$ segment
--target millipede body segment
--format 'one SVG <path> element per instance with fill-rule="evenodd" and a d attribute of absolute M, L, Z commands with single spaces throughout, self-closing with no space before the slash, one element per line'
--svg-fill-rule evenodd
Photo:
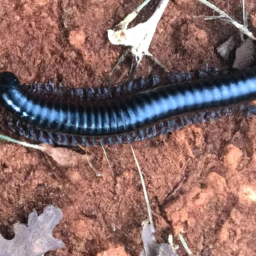
<path fill-rule="evenodd" d="M 256 68 L 227 73 L 225 75 L 175 83 L 168 82 L 163 85 L 156 79 L 141 79 L 140 83 L 147 83 L 146 87 L 133 93 L 122 94 L 118 97 L 109 96 L 101 99 L 92 99 L 84 102 L 78 101 L 68 101 L 47 99 L 21 85 L 14 74 L 7 72 L 0 73 L 0 105 L 13 115 L 9 124 L 12 129 L 28 138 L 41 142 L 75 146 L 79 144 L 110 144 L 130 142 L 148 138 L 160 133 L 169 132 L 183 127 L 189 124 L 207 120 L 208 115 L 219 117 L 227 114 L 233 106 L 245 106 L 247 102 L 256 99 Z M 137 84 L 137 80 L 128 83 Z M 81 93 L 81 89 L 74 89 Z M 70 90 L 65 87 L 65 91 Z"/>

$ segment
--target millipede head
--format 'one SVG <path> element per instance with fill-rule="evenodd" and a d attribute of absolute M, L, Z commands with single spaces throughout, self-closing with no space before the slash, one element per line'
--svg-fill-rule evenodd
<path fill-rule="evenodd" d="M 18 79 L 13 73 L 9 72 L 4 72 L 0 73 L 0 86 L 5 85 L 12 86 L 16 86 L 20 84 Z"/>

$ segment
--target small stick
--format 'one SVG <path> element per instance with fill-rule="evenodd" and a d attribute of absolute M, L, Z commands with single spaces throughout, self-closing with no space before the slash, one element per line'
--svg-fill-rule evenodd
<path fill-rule="evenodd" d="M 199 1 L 213 10 L 219 13 L 221 17 L 223 17 L 228 21 L 230 22 L 236 27 L 243 33 L 254 40 L 256 40 L 256 38 L 245 26 L 237 22 L 231 18 L 231 17 L 214 5 L 206 0 L 197 0 Z"/>
<path fill-rule="evenodd" d="M 87 162 L 89 166 L 95 173 L 96 177 L 101 177 L 102 175 L 91 163 L 88 156 L 87 152 L 87 148 L 82 146 L 78 144 L 79 148 L 83 150 L 84 151 L 86 156 Z"/>
<path fill-rule="evenodd" d="M 28 147 L 36 149 L 43 151 L 45 151 L 45 148 L 41 146 L 35 144 L 31 144 L 26 142 L 20 141 L 7 136 L 3 135 L 0 134 L 0 139 L 11 142 L 17 144 L 27 147 Z"/>
<path fill-rule="evenodd" d="M 179 233 L 179 238 L 183 246 L 189 255 L 193 254 L 192 253 L 190 249 L 188 248 L 187 244 L 184 239 L 182 235 L 182 234 Z"/>
<path fill-rule="evenodd" d="M 130 22 L 134 20 L 137 16 L 140 11 L 152 0 L 145 0 L 141 5 L 137 7 L 134 11 L 126 16 L 123 21 L 122 21 L 115 27 L 122 30 L 126 30 Z"/>
<path fill-rule="evenodd" d="M 147 207 L 149 222 L 151 225 L 153 233 L 154 231 L 155 233 L 155 229 L 153 221 L 151 208 L 150 205 L 148 196 L 145 184 L 141 170 L 141 169 L 138 162 L 134 151 L 132 146 L 131 144 L 131 148 L 135 161 L 136 164 L 138 169 L 141 181 L 143 189 L 143 191 Z"/>
<path fill-rule="evenodd" d="M 160 61 L 149 52 L 146 54 L 151 58 L 152 58 L 153 61 L 161 67 L 168 73 L 170 72 Z"/>
<path fill-rule="evenodd" d="M 245 9 L 245 0 L 242 1 L 243 7 L 243 23 L 246 28 L 248 28 L 248 13 Z M 244 40 L 244 36 L 242 32 L 241 35 L 241 39 L 244 43 L 245 38 Z"/>
<path fill-rule="evenodd" d="M 247 21 L 248 16 L 247 13 L 245 9 L 245 1 L 244 0 L 242 1 L 243 5 L 243 23 L 245 27 L 248 27 L 248 19 Z"/>
<path fill-rule="evenodd" d="M 144 8 L 151 0 L 147 0 L 143 2 L 136 10 L 136 12 L 140 12 L 140 10 Z"/>
<path fill-rule="evenodd" d="M 112 70 L 111 70 L 110 75 L 110 77 L 119 65 L 120 63 L 124 61 L 125 58 L 130 51 L 130 49 L 127 49 L 121 56 L 118 60 L 116 64 Z"/>
<path fill-rule="evenodd" d="M 179 249 L 179 245 L 175 245 L 173 241 L 173 237 L 174 236 L 170 235 L 168 237 L 168 242 L 173 250 L 175 250 Z"/>
<path fill-rule="evenodd" d="M 221 15 L 217 16 L 209 16 L 205 17 L 204 15 L 204 20 L 211 20 L 218 19 L 225 20 L 225 16 Z"/>
<path fill-rule="evenodd" d="M 113 178 L 115 176 L 111 166 L 109 160 L 107 156 L 106 150 L 105 149 L 103 145 L 102 148 L 105 156 L 110 170 L 111 170 Z"/>

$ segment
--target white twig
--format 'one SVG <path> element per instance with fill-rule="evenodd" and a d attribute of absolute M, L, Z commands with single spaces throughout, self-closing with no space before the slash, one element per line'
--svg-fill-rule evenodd
<path fill-rule="evenodd" d="M 103 151 L 107 161 L 108 165 L 113 177 L 115 176 L 111 166 L 109 160 L 107 156 L 106 150 L 105 149 L 103 145 L 102 147 Z"/>
<path fill-rule="evenodd" d="M 152 0 L 147 0 L 143 2 L 136 10 L 136 12 L 140 12 L 140 10 L 141 10 Z"/>
<path fill-rule="evenodd" d="M 220 16 L 208 16 L 204 17 L 204 20 L 211 20 L 218 19 L 225 20 L 225 17 L 222 15 L 218 15 Z"/>
<path fill-rule="evenodd" d="M 248 14 L 246 10 L 245 9 L 245 0 L 242 1 L 243 9 L 243 23 L 245 27 L 248 27 Z"/>
<path fill-rule="evenodd" d="M 87 152 L 85 152 L 86 156 L 86 159 L 89 166 L 95 173 L 96 177 L 101 177 L 102 175 L 92 164 L 90 161 L 89 157 L 88 156 Z"/>
<path fill-rule="evenodd" d="M 95 173 L 96 177 L 101 177 L 102 175 L 92 164 L 88 156 L 88 154 L 87 147 L 82 146 L 78 144 L 78 147 L 84 151 L 85 153 L 87 162 L 89 166 Z"/>
<path fill-rule="evenodd" d="M 214 5 L 206 0 L 197 0 L 199 1 L 220 14 L 220 16 L 226 18 L 227 21 L 231 23 L 243 33 L 254 40 L 256 40 L 256 38 L 247 28 L 247 27 L 237 22 L 231 18 L 231 17 Z"/>
<path fill-rule="evenodd" d="M 175 245 L 173 241 L 173 237 L 174 236 L 170 235 L 168 237 L 168 242 L 173 250 L 175 250 L 179 249 L 179 245 Z"/>
<path fill-rule="evenodd" d="M 135 161 L 136 164 L 138 169 L 142 185 L 143 189 L 143 191 L 146 203 L 148 213 L 149 223 L 150 223 L 152 228 L 152 232 L 155 232 L 155 230 L 153 222 L 152 214 L 150 205 L 148 196 L 145 184 L 141 170 L 141 169 L 138 162 L 134 151 L 132 145 L 131 148 Z"/>
<path fill-rule="evenodd" d="M 190 249 L 188 248 L 187 244 L 184 239 L 182 235 L 182 234 L 179 233 L 179 238 L 183 246 L 189 255 L 193 254 L 192 253 Z"/>
<path fill-rule="evenodd" d="M 168 73 L 169 71 L 160 61 L 149 52 L 146 54 L 153 59 L 153 61 L 161 67 Z"/>
<path fill-rule="evenodd" d="M 152 0 L 147 0 L 145 1 L 131 13 L 126 16 L 124 20 L 119 23 L 116 27 L 118 29 L 122 30 L 126 30 L 130 22 L 134 20 L 137 16 L 140 11 Z"/>
<path fill-rule="evenodd" d="M 248 13 L 245 9 L 245 0 L 242 0 L 243 10 L 243 23 L 246 28 L 248 28 Z M 241 33 L 241 39 L 244 43 L 245 38 L 244 40 L 244 35 L 245 34 Z"/>
<path fill-rule="evenodd" d="M 12 142 L 16 144 L 22 145 L 23 146 L 32 148 L 37 149 L 43 151 L 45 151 L 45 148 L 35 144 L 32 144 L 17 140 L 4 135 L 1 135 L 0 133 L 0 139 L 7 141 Z"/>

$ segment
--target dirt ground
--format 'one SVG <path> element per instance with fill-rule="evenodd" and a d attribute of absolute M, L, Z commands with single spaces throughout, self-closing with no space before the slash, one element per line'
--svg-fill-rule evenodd
<path fill-rule="evenodd" d="M 168 234 L 173 234 L 175 243 L 181 246 L 177 251 L 179 256 L 187 255 L 178 238 L 178 233 L 182 234 L 194 255 L 208 256 L 213 255 L 256 255 L 256 152 L 256 118 L 232 116 L 214 122 L 190 126 L 171 135 L 161 136 L 132 144 L 143 172 L 157 230 L 156 237 L 159 242 L 167 242 Z M 7 238 L 13 237 L 12 225 L 18 221 L 26 224 L 28 214 L 34 209 L 41 213 L 46 205 L 54 204 L 62 210 L 64 217 L 60 224 L 54 229 L 54 236 L 64 242 L 66 247 L 62 250 L 52 251 L 47 255 L 65 256 L 88 255 L 106 256 L 111 255 L 138 255 L 142 249 L 141 233 L 141 222 L 147 218 L 147 213 L 141 184 L 131 150 L 129 145 L 108 146 L 106 150 L 114 175 L 111 171 L 100 147 L 89 147 L 89 157 L 92 164 L 102 175 L 97 177 L 82 154 L 78 155 L 77 162 L 70 161 L 69 166 L 61 167 L 53 160 L 41 152 L 5 142 L 0 142 L 0 233 Z M 107 29 L 111 29 L 143 1 L 132 0 L 85 1 L 79 0 L 0 0 L 0 71 L 9 71 L 15 73 L 22 83 L 43 82 L 51 81 L 72 87 L 110 85 L 131 79 L 129 72 L 131 61 L 128 57 L 110 77 L 110 72 L 124 51 L 124 47 L 111 45 L 107 38 Z M 217 15 L 195 0 L 175 0 L 170 1 L 158 26 L 149 51 L 156 57 L 170 70 L 188 71 L 205 68 L 207 63 L 210 67 L 227 68 L 216 54 L 216 47 L 233 35 L 239 45 L 239 32 L 230 24 L 219 20 L 203 21 L 202 15 Z M 242 8 L 240 0 L 216 0 L 212 2 L 238 21 L 242 23 Z M 148 58 L 144 58 L 137 73 L 137 77 L 165 73 L 162 69 L 156 65 Z M 247 0 L 246 5 L 251 23 L 256 26 L 256 5 L 254 0 Z M 153 0 L 135 23 L 145 21 L 152 13 L 158 2 Z"/>

